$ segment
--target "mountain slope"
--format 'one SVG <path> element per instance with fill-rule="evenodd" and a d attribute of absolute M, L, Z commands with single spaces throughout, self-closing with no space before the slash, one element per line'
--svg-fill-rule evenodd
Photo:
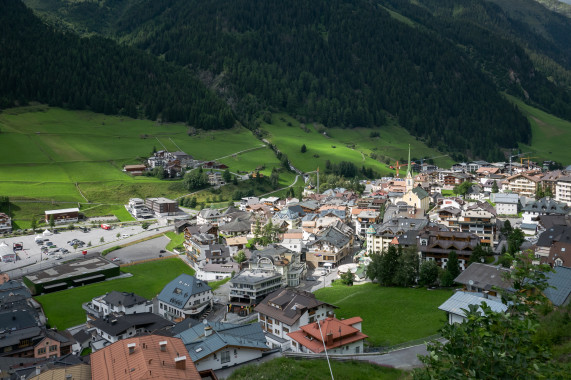
<path fill-rule="evenodd" d="M 191 70 L 230 104 L 241 121 L 255 129 L 259 110 L 283 110 L 303 120 L 321 122 L 327 126 L 358 127 L 384 124 L 388 113 L 397 117 L 401 125 L 430 145 L 440 149 L 488 159 L 502 158 L 498 148 L 514 147 L 518 142 L 529 143 L 531 132 L 529 124 L 519 111 L 499 95 L 499 91 L 506 91 L 559 116 L 571 119 L 571 101 L 568 90 L 558 84 L 571 83 L 571 76 L 567 72 L 571 60 L 570 25 L 567 19 L 551 12 L 530 0 L 521 0 L 527 12 L 522 16 L 508 11 L 509 0 L 492 0 L 504 6 L 481 0 L 420 0 L 413 2 L 388 0 L 379 5 L 373 1 L 217 0 L 163 0 L 98 0 L 96 12 L 93 2 L 46 0 L 26 0 L 29 5 L 88 30 L 100 32 Z M 542 8 L 536 19 L 529 15 L 534 6 Z M 539 63 L 556 84 L 550 81 L 536 67 Z M 544 27 L 540 30 L 533 29 L 533 19 Z M 93 14 L 93 19 L 85 20 L 85 14 Z"/>
<path fill-rule="evenodd" d="M 135 117 L 142 114 L 153 120 L 159 118 L 164 121 L 182 121 L 205 129 L 230 128 L 234 122 L 232 112 L 225 104 L 196 79 L 182 70 L 135 49 L 118 45 L 113 41 L 99 37 L 80 38 L 73 34 L 57 32 L 45 25 L 19 1 L 1 1 L 0 6 L 0 108 L 25 103 L 32 100 L 73 109 L 89 108 L 95 111 L 110 114 L 119 113 Z"/>

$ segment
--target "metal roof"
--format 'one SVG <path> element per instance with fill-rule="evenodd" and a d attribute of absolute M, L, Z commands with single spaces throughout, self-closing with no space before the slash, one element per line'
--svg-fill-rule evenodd
<path fill-rule="evenodd" d="M 560 306 L 564 304 L 568 303 L 569 297 L 571 293 L 571 268 L 559 266 L 554 268 L 554 272 L 548 272 L 546 275 L 549 287 L 544 291 L 545 296 L 556 306 Z"/>
<path fill-rule="evenodd" d="M 453 295 L 438 308 L 439 309 L 447 312 L 465 317 L 466 315 L 465 310 L 469 310 L 469 305 L 480 305 L 485 302 L 490 307 L 493 312 L 504 312 L 507 310 L 507 306 L 500 302 L 481 297 L 465 292 L 458 292 Z M 481 314 L 483 311 L 479 306 L 478 310 Z"/>

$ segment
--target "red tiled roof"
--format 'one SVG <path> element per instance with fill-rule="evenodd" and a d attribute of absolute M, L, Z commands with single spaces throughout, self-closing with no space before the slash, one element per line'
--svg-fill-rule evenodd
<path fill-rule="evenodd" d="M 288 334 L 291 338 L 311 351 L 315 353 L 320 353 L 324 351 L 323 341 L 321 335 L 323 332 L 323 338 L 326 343 L 325 347 L 329 350 L 362 340 L 369 337 L 350 325 L 363 321 L 360 317 L 355 317 L 345 320 L 339 320 L 330 316 L 324 320 L 306 325 L 300 328 L 302 329 Z M 331 333 L 333 337 L 331 343 L 327 343 L 327 335 Z M 318 323 L 321 325 L 321 333 L 319 328 Z"/>
<path fill-rule="evenodd" d="M 201 378 L 181 339 L 154 335 L 149 335 L 121 340 L 91 354 L 92 379 L 123 379 L 127 380 L 150 379 L 180 380 L 184 379 L 197 380 Z M 176 369 L 175 358 L 186 356 L 185 369 Z M 165 350 L 161 351 L 159 342 L 167 341 Z M 128 344 L 135 344 L 133 353 L 129 353 Z"/>

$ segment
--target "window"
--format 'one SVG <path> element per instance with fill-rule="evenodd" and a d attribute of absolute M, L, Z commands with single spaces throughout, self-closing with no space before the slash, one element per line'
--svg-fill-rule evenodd
<path fill-rule="evenodd" d="M 221 363 L 225 363 L 230 362 L 230 353 L 229 351 L 225 351 L 221 353 Z"/>
<path fill-rule="evenodd" d="M 40 347 L 42 348 L 39 348 L 37 352 L 39 356 L 40 355 L 47 353 L 46 352 L 46 348 L 44 347 Z"/>
<path fill-rule="evenodd" d="M 285 327 L 283 327 L 283 332 L 285 333 L 289 333 L 289 329 Z"/>
<path fill-rule="evenodd" d="M 52 345 L 49 347 L 49 351 L 52 352 L 57 351 L 57 345 Z"/>

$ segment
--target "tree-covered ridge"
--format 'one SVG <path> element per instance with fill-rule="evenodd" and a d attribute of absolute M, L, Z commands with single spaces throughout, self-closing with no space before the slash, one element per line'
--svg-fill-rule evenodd
<path fill-rule="evenodd" d="M 518 141 L 529 141 L 531 132 L 528 122 L 499 95 L 493 82 L 472 65 L 470 58 L 454 45 L 437 35 L 412 28 L 394 19 L 381 7 L 366 1 L 223 0 L 214 2 L 202 0 L 158 2 L 143 0 L 117 21 L 118 38 L 177 64 L 191 67 L 200 73 L 209 72 L 233 104 L 239 117 L 248 124 L 252 112 L 269 106 L 331 126 L 348 127 L 382 125 L 385 119 L 385 111 L 398 117 L 401 125 L 430 144 L 443 150 L 460 152 L 486 158 L 498 158 L 498 147 L 514 147 Z"/>
<path fill-rule="evenodd" d="M 492 78 L 500 90 L 508 92 L 534 105 L 558 116 L 571 120 L 571 95 L 568 88 L 571 80 L 571 20 L 548 11 L 534 13 L 535 18 L 521 16 L 520 6 L 524 5 L 542 7 L 531 0 L 516 1 L 514 5 L 519 12 L 519 19 L 514 19 L 497 5 L 490 2 L 479 0 L 423 0 L 417 4 L 395 0 L 387 0 L 386 6 L 396 10 L 411 20 L 462 47 L 476 66 Z M 554 76 L 560 87 L 547 80 L 546 76 L 536 69 L 536 63 L 547 75 Z M 526 49 L 533 53 L 534 61 L 526 54 Z M 497 1 L 507 8 L 510 1 Z"/>
<path fill-rule="evenodd" d="M 229 128 L 235 121 L 229 107 L 195 78 L 183 70 L 138 50 L 117 44 L 113 41 L 99 37 L 80 38 L 70 33 L 61 33 L 46 26 L 19 1 L 1 1 L 0 9 L 0 108 L 35 101 L 76 109 L 89 108 L 97 112 L 112 114 L 123 114 L 134 117 L 141 115 L 154 120 L 159 118 L 164 121 L 183 121 L 200 128 L 208 129 Z"/>

